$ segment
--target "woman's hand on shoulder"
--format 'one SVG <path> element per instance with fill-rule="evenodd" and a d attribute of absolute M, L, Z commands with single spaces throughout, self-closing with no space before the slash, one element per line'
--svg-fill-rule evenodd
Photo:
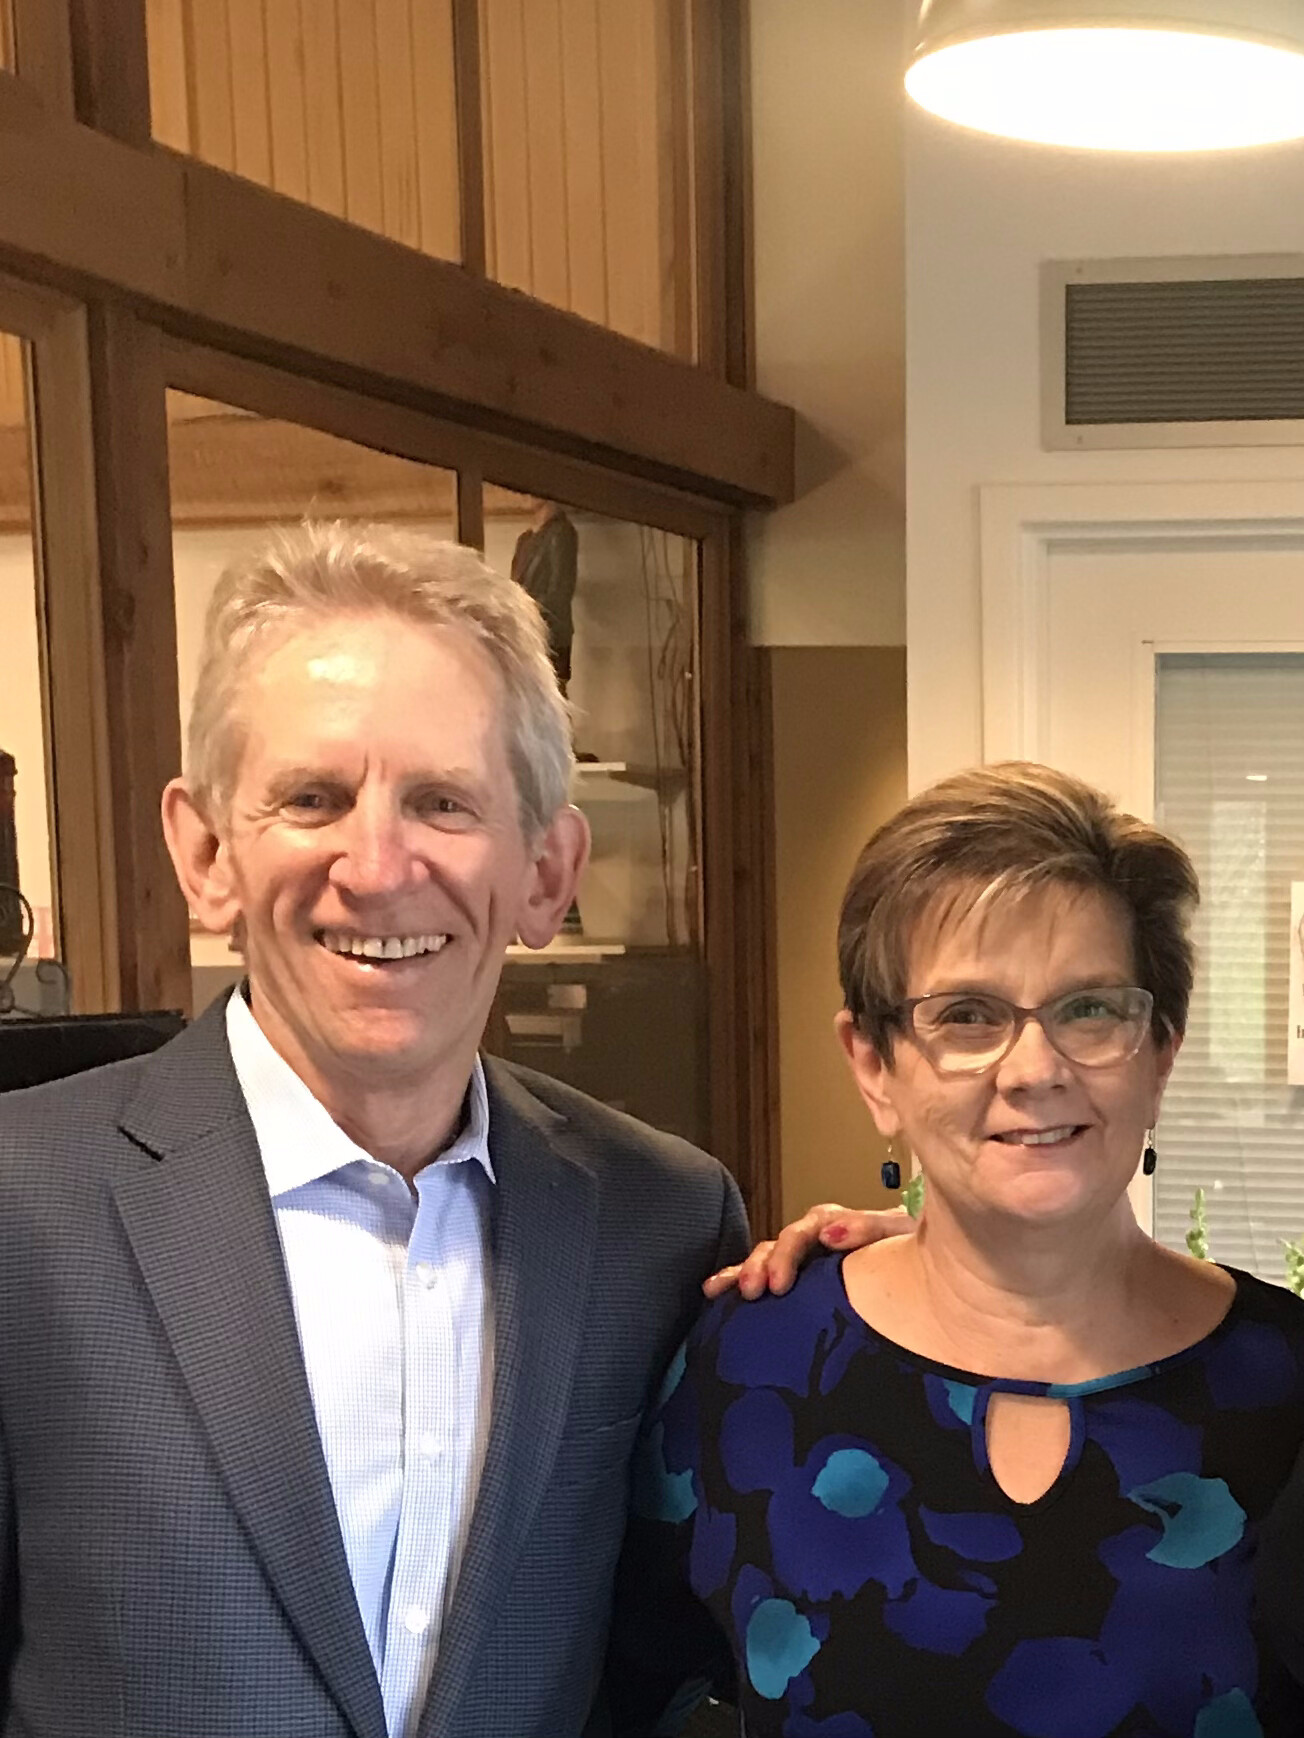
<path fill-rule="evenodd" d="M 883 1211 L 850 1209 L 834 1203 L 821 1203 L 783 1228 L 776 1239 L 759 1242 L 743 1262 L 721 1269 L 704 1282 L 703 1292 L 712 1299 L 736 1286 L 744 1298 L 754 1299 L 768 1292 L 783 1294 L 790 1288 L 802 1263 L 819 1247 L 850 1251 L 895 1235 L 910 1234 L 915 1228 L 915 1221 L 902 1209 Z"/>

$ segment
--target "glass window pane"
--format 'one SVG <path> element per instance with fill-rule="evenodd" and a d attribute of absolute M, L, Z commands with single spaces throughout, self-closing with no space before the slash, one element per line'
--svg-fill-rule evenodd
<path fill-rule="evenodd" d="M 305 517 L 398 521 L 448 539 L 455 538 L 456 474 L 404 459 L 295 423 L 266 419 L 229 405 L 170 390 L 168 402 L 179 686 L 183 732 L 189 713 L 199 661 L 204 615 L 215 582 L 231 560 L 264 542 L 269 525 L 297 523 Z M 199 1011 L 243 974 L 240 962 L 225 940 L 192 926 L 191 947 L 195 1012 Z"/>
<path fill-rule="evenodd" d="M 148 0 L 151 103 L 154 135 L 158 141 L 442 259 L 460 258 L 460 213 L 451 0 Z"/>
<path fill-rule="evenodd" d="M 1160 1241 L 1182 1248 L 1196 1187 L 1206 1190 L 1212 1256 L 1280 1283 L 1285 1276 L 1282 1242 L 1304 1236 L 1304 1068 L 1290 1066 L 1292 975 L 1302 969 L 1298 924 L 1292 925 L 1292 886 L 1304 911 L 1304 654 L 1161 654 L 1156 661 L 1156 816 L 1190 851 L 1200 876 L 1203 897 L 1196 918 L 1197 974 L 1188 1030 L 1165 1100 L 1155 1186 L 1155 1226 Z"/>
<path fill-rule="evenodd" d="M 696 355 L 688 0 L 528 0 L 480 0 L 487 271 L 499 281 L 648 344 L 690 359 Z"/>
<path fill-rule="evenodd" d="M 43 697 L 43 648 L 32 523 L 32 492 L 23 340 L 0 333 L 0 619 L 5 624 L 0 640 L 0 885 L 21 891 L 26 907 L 9 891 L 0 891 L 0 981 L 17 953 L 26 948 L 26 958 L 11 987 L 19 1006 L 54 1012 L 62 1005 L 60 985 L 39 981 L 35 962 L 57 953 L 57 892 L 48 809 L 48 739 Z"/>
<path fill-rule="evenodd" d="M 555 662 L 572 706 L 578 763 L 574 796 L 593 829 L 593 853 L 572 912 L 559 939 L 542 952 L 513 948 L 505 971 L 490 1046 L 663 1128 L 704 1144 L 708 1138 L 704 967 L 701 946 L 697 683 L 697 549 L 693 543 L 663 532 L 490 488 L 486 492 L 486 556 L 492 565 L 515 576 L 539 601 L 551 626 Z"/>

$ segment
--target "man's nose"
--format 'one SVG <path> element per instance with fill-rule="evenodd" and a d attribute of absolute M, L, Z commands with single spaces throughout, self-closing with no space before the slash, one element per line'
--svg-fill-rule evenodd
<path fill-rule="evenodd" d="M 338 888 L 358 898 L 387 896 L 406 890 L 415 880 L 417 865 L 408 837 L 404 817 L 387 804 L 359 804 L 343 822 L 343 849 L 332 864 L 331 879 Z"/>

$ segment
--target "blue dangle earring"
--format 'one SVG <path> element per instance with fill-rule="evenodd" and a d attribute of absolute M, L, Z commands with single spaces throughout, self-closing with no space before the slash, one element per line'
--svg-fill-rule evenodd
<path fill-rule="evenodd" d="M 902 1187 L 901 1168 L 893 1153 L 893 1143 L 888 1141 L 888 1155 L 881 1165 L 881 1180 L 884 1188 L 890 1192 L 898 1192 Z"/>
<path fill-rule="evenodd" d="M 1142 1160 L 1142 1171 L 1145 1176 L 1152 1176 L 1156 1169 L 1158 1156 L 1154 1141 L 1155 1130 L 1152 1128 L 1147 1130 Z"/>

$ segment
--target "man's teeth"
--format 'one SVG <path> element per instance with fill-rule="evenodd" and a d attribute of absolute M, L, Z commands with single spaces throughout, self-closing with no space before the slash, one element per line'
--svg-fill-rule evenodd
<path fill-rule="evenodd" d="M 322 931 L 320 938 L 322 945 L 333 953 L 361 958 L 393 960 L 440 952 L 448 940 L 447 934 L 430 934 L 403 937 L 357 936 L 340 932 Z"/>
<path fill-rule="evenodd" d="M 1006 1143 L 1036 1146 L 1058 1144 L 1073 1136 L 1076 1131 L 1076 1125 L 1067 1125 L 1062 1127 L 1043 1130 L 1010 1131 L 998 1137 Z"/>

